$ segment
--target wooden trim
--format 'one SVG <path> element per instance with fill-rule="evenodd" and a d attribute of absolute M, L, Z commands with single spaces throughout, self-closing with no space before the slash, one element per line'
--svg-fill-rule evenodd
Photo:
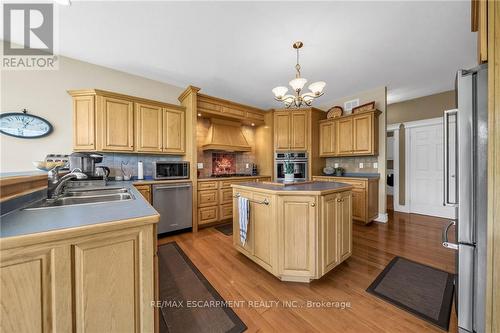
<path fill-rule="evenodd" d="M 29 176 L 17 176 L 5 178 L 0 178 L 0 202 L 12 199 L 35 192 L 43 189 L 47 187 L 47 177 L 46 173 L 41 175 Z"/>
<path fill-rule="evenodd" d="M 320 124 L 321 123 L 336 121 L 344 119 L 349 118 L 360 116 L 364 114 L 374 113 L 376 117 L 377 116 L 380 115 L 382 112 L 376 109 L 375 110 L 365 111 L 357 113 L 354 114 L 354 113 L 347 115 L 343 115 L 339 117 L 323 119 L 324 120 L 320 120 Z"/>
<path fill-rule="evenodd" d="M 214 101 L 220 103 L 224 104 L 228 104 L 237 107 L 235 108 L 249 109 L 253 112 L 262 113 L 263 115 L 267 112 L 263 110 L 255 107 L 239 103 L 229 100 L 217 97 L 215 97 L 200 93 L 198 93 L 198 97 L 202 100 Z"/>
<path fill-rule="evenodd" d="M 489 118 L 488 138 L 488 232 L 487 236 L 488 246 L 486 308 L 486 332 L 500 332 L 500 92 L 500 1 L 488 1 L 488 57 L 489 61 L 488 80 L 488 120 Z"/>
<path fill-rule="evenodd" d="M 479 27 L 479 0 L 472 0 L 471 3 L 471 32 L 477 32 Z"/>
<path fill-rule="evenodd" d="M 104 223 L 88 225 L 66 229 L 61 229 L 37 233 L 4 238 L 0 238 L 0 248 L 3 250 L 20 247 L 24 247 L 30 245 L 56 241 L 59 243 L 64 243 L 70 238 L 95 234 L 111 231 L 129 228 L 135 228 L 143 225 L 154 224 L 158 222 L 160 217 L 159 213 L 154 215 L 115 221 L 112 221 Z"/>
<path fill-rule="evenodd" d="M 127 100 L 140 103 L 147 104 L 151 104 L 159 106 L 171 108 L 184 111 L 186 107 L 182 106 L 164 102 L 157 101 L 140 97 L 133 96 L 104 90 L 96 89 L 80 89 L 78 90 L 68 90 L 67 92 L 73 97 L 80 96 L 97 95 L 112 98 Z"/>
<path fill-rule="evenodd" d="M 197 192 L 198 185 L 197 182 L 197 139 L 196 135 L 197 125 L 197 94 L 200 89 L 193 86 L 188 86 L 186 89 L 178 98 L 181 103 L 186 110 L 185 115 L 186 130 L 185 131 L 185 159 L 190 161 L 190 179 L 192 182 L 192 231 L 197 233 L 198 229 Z"/>
<path fill-rule="evenodd" d="M 478 46 L 478 63 L 488 62 L 488 0 L 477 0 L 479 4 L 478 7 L 478 34 L 477 38 Z"/>

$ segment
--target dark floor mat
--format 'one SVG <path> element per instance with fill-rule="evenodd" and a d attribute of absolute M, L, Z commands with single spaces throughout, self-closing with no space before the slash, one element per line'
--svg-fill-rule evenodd
<path fill-rule="evenodd" d="M 395 257 L 385 268 L 367 289 L 367 291 L 447 331 L 449 326 L 453 295 L 453 284 L 454 278 L 453 274 L 399 257 Z"/>
<path fill-rule="evenodd" d="M 233 233 L 233 222 L 217 226 L 214 228 L 216 229 L 224 234 L 228 236 L 231 236 Z"/>
<path fill-rule="evenodd" d="M 158 247 L 159 271 L 159 295 L 162 302 L 160 320 L 164 321 L 160 326 L 160 331 L 172 333 L 205 332 L 228 332 L 235 333 L 244 332 L 247 328 L 232 309 L 224 305 L 224 300 L 201 273 L 176 243 L 172 242 Z"/>

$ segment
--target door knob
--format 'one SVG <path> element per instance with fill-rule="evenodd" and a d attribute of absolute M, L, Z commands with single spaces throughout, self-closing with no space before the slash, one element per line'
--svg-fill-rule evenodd
<path fill-rule="evenodd" d="M 311 203 L 311 207 L 315 207 L 317 205 L 314 203 L 315 202 Z"/>

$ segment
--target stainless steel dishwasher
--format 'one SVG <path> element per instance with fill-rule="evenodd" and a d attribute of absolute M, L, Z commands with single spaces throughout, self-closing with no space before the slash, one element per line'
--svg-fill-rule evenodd
<path fill-rule="evenodd" d="M 174 184 L 160 184 L 152 186 L 153 194 L 153 207 L 157 210 L 160 215 L 160 220 L 158 224 L 157 231 L 158 234 L 184 229 L 192 227 L 192 187 L 191 183 L 176 183 Z"/>

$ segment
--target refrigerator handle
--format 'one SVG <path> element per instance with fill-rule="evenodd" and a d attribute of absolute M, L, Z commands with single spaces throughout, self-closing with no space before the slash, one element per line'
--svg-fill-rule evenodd
<path fill-rule="evenodd" d="M 443 128 L 444 137 L 443 152 L 444 156 L 443 161 L 444 164 L 443 169 L 443 206 L 456 206 L 456 202 L 450 202 L 449 197 L 449 167 L 450 163 L 449 158 L 449 135 L 448 131 L 449 125 L 449 119 L 450 115 L 457 115 L 457 109 L 450 110 L 444 111 Z"/>
<path fill-rule="evenodd" d="M 454 221 L 450 221 L 450 222 L 445 228 L 442 233 L 442 243 L 443 247 L 451 249 L 458 250 L 458 244 L 456 243 L 452 243 L 448 241 L 448 232 L 450 227 L 456 225 L 456 222 Z"/>

